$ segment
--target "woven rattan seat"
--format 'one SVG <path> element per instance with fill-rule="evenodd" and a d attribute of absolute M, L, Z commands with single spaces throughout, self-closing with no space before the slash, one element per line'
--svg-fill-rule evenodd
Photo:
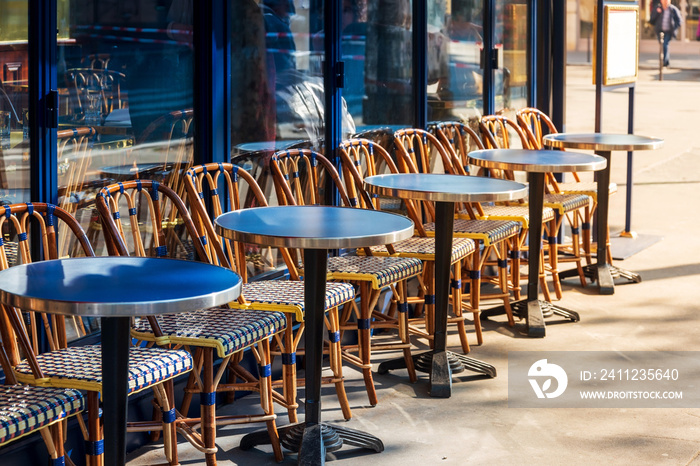
<path fill-rule="evenodd" d="M 85 409 L 85 400 L 81 392 L 72 389 L 19 385 L 2 342 L 0 342 L 0 364 L 5 374 L 5 385 L 0 388 L 0 446 L 7 444 L 24 436 L 36 432 L 40 433 L 46 445 L 53 464 L 59 465 L 65 464 L 65 449 L 63 444 L 65 421 L 70 417 L 78 414 Z M 8 346 L 12 346 L 8 340 Z"/>
<path fill-rule="evenodd" d="M 47 380 L 43 383 L 51 386 L 72 388 L 98 392 L 102 391 L 102 378 L 101 345 L 86 345 L 77 347 L 71 347 L 37 355 L 37 359 Z M 136 393 L 153 385 L 173 378 L 192 369 L 192 358 L 188 352 L 181 350 L 172 350 L 157 348 L 130 347 L 129 359 L 128 394 Z M 34 378 L 30 365 L 26 360 L 14 367 L 18 381 L 25 383 L 40 383 Z"/>
<path fill-rule="evenodd" d="M 295 314 L 299 321 L 303 321 L 305 313 L 304 296 L 304 282 L 298 281 L 267 280 L 265 281 L 257 281 L 243 284 L 242 292 L 251 306 L 257 309 L 266 310 L 281 310 Z M 326 312 L 353 299 L 355 295 L 354 287 L 346 283 L 327 282 L 324 305 Z"/>
<path fill-rule="evenodd" d="M 380 289 L 400 280 L 404 280 L 417 275 L 422 271 L 422 264 L 420 260 L 413 258 L 399 258 L 402 260 L 395 260 L 398 258 L 393 258 L 369 256 L 365 257 L 357 256 L 341 256 L 328 258 L 328 271 L 334 278 L 339 279 L 357 280 L 361 278 L 372 283 L 373 289 Z"/>
<path fill-rule="evenodd" d="M 143 340 L 154 341 L 160 345 L 173 344 L 179 345 L 210 346 L 216 350 L 218 356 L 223 358 L 257 343 L 283 330 L 286 325 L 286 314 L 279 312 L 272 312 L 252 310 L 234 310 L 222 308 L 214 308 L 193 312 L 168 315 L 160 315 L 156 317 L 163 336 L 154 337 L 150 323 L 143 319 L 137 322 L 132 329 L 132 335 Z"/>
<path fill-rule="evenodd" d="M 67 418 L 80 412 L 85 408 L 85 402 L 81 393 L 76 390 L 45 387 L 13 385 L 0 387 L 0 446 Z"/>
<path fill-rule="evenodd" d="M 512 220 L 522 224 L 522 228 L 529 229 L 529 207 L 526 205 L 519 204 L 521 205 L 482 205 L 482 209 L 486 218 L 493 220 Z M 550 207 L 543 207 L 543 222 L 548 222 L 555 219 L 555 211 Z"/>
<path fill-rule="evenodd" d="M 512 221 L 486 220 L 476 220 L 454 219 L 454 234 L 459 237 L 461 235 L 467 235 L 471 239 L 476 239 L 482 241 L 485 246 L 490 246 L 507 239 L 519 233 L 521 226 L 518 222 Z M 435 231 L 435 224 L 432 222 L 423 224 L 427 234 L 434 235 Z"/>
<path fill-rule="evenodd" d="M 393 252 L 389 251 L 386 245 L 381 245 L 369 247 L 373 254 L 383 256 L 389 256 L 394 255 L 401 257 L 415 258 L 426 261 L 434 261 L 435 257 L 435 242 L 434 238 L 428 237 L 414 237 L 391 244 Z M 475 244 L 473 240 L 462 238 L 453 238 L 453 246 L 451 250 L 451 263 L 453 264 L 468 257 L 475 249 Z M 363 250 L 358 250 L 358 254 L 364 254 Z"/>

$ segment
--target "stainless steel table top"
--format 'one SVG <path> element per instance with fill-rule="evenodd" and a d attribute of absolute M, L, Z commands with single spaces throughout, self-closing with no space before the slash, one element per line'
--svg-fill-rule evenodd
<path fill-rule="evenodd" d="M 616 151 L 625 151 L 648 150 L 656 149 L 662 147 L 664 143 L 664 139 L 628 134 L 586 133 L 558 133 L 545 135 L 543 139 L 544 145 L 553 148 L 569 148 L 585 150 Z"/>
<path fill-rule="evenodd" d="M 239 241 L 281 247 L 316 249 L 354 248 L 391 243 L 411 237 L 414 230 L 413 222 L 405 216 L 389 213 L 355 208 L 320 206 L 277 206 L 245 209 L 225 213 L 215 219 L 216 231 L 224 237 Z"/>
<path fill-rule="evenodd" d="M 607 164 L 606 158 L 600 156 L 574 152 L 568 152 L 549 150 L 503 149 L 489 149 L 469 152 L 469 162 L 474 165 L 487 168 L 501 169 L 540 173 L 561 172 L 595 171 L 604 169 Z"/>
<path fill-rule="evenodd" d="M 121 257 L 89 257 L 45 261 L 15 266 L 0 272 L 0 302 L 27 310 L 69 315 L 112 317 L 139 316 L 182 312 L 213 307 L 236 300 L 240 294 L 241 278 L 232 270 L 200 262 L 161 258 Z"/>
<path fill-rule="evenodd" d="M 527 195 L 527 186 L 521 183 L 505 180 L 473 176 L 441 174 L 387 174 L 368 177 L 364 179 L 364 188 L 370 193 L 407 199 L 449 202 L 491 202 L 517 200 Z"/>

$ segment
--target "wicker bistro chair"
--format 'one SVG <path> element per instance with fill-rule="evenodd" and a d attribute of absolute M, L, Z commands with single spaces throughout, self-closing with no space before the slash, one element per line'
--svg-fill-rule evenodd
<path fill-rule="evenodd" d="M 483 220 L 473 217 L 467 219 L 457 218 L 454 223 L 454 236 L 460 238 L 469 238 L 481 245 L 475 249 L 468 271 L 470 280 L 470 298 L 468 308 L 474 315 L 475 324 L 479 345 L 483 342 L 479 318 L 481 298 L 501 299 L 507 314 L 509 325 L 515 325 L 510 304 L 510 296 L 508 270 L 508 252 L 509 246 L 516 243 L 520 230 L 520 224 L 509 220 Z M 410 173 L 456 173 L 449 154 L 435 136 L 425 130 L 408 128 L 397 131 L 394 136 L 397 153 L 399 171 Z M 435 235 L 435 212 L 433 203 L 424 202 L 420 204 L 422 212 L 416 209 L 413 217 L 419 234 L 430 236 Z M 492 253 L 497 257 L 498 277 L 492 280 L 500 287 L 500 292 L 485 295 L 481 294 L 481 284 L 489 279 L 480 275 L 488 258 Z M 422 218 L 427 219 L 425 223 L 420 222 Z"/>
<path fill-rule="evenodd" d="M 564 194 L 548 191 L 544 196 L 544 207 L 552 208 L 556 215 L 549 223 L 547 230 L 547 239 L 549 254 L 549 268 L 557 299 L 561 299 L 562 293 L 558 267 L 560 262 L 574 262 L 582 284 L 585 287 L 585 277 L 581 262 L 580 254 L 569 258 L 560 258 L 558 254 L 564 250 L 558 246 L 558 236 L 563 219 L 566 218 L 572 228 L 572 242 L 577 244 L 579 240 L 578 234 L 579 228 L 580 212 L 589 208 L 591 199 L 586 195 Z M 525 133 L 518 124 L 502 115 L 488 115 L 481 118 L 480 125 L 483 139 L 487 148 L 510 148 L 509 131 L 517 134 L 519 141 L 524 149 L 534 149 Z M 514 179 L 514 173 L 507 171 L 494 171 L 494 175 L 510 179 Z"/>
<path fill-rule="evenodd" d="M 288 268 L 290 280 L 259 280 L 248 282 L 247 275 L 245 245 L 222 237 L 217 234 L 205 206 L 205 191 L 209 196 L 213 217 L 251 205 L 267 206 L 267 199 L 253 177 L 248 172 L 234 164 L 226 163 L 212 163 L 193 167 L 185 175 L 185 184 L 190 202 L 190 208 L 200 234 L 207 239 L 207 258 L 213 263 L 234 268 L 243 278 L 242 294 L 237 303 L 231 303 L 232 307 L 242 309 L 252 308 L 264 311 L 277 311 L 287 314 L 287 325 L 283 333 L 274 335 L 275 350 L 272 355 L 281 354 L 283 369 L 282 383 L 283 390 L 282 397 L 275 393 L 274 400 L 287 409 L 291 423 L 297 422 L 297 386 L 305 380 L 298 379 L 296 371 L 296 355 L 304 351 L 297 349 L 305 329 L 304 285 L 297 268 L 298 262 L 294 261 L 286 248 L 280 248 L 279 252 Z M 333 384 L 345 419 L 350 419 L 352 415 L 344 384 L 340 344 L 338 307 L 355 299 L 354 288 L 349 284 L 327 282 L 326 287 L 325 311 L 330 343 L 329 348 L 331 376 L 322 377 L 323 384 Z"/>
<path fill-rule="evenodd" d="M 513 240 L 510 251 L 511 269 L 511 278 L 514 297 L 516 301 L 520 299 L 521 288 L 520 281 L 520 256 L 529 231 L 529 214 L 528 207 L 520 202 L 511 202 L 504 205 L 472 203 L 464 206 L 457 214 L 457 218 L 466 219 L 474 218 L 496 220 L 508 220 L 518 222 L 521 226 L 519 237 Z M 476 132 L 461 122 L 441 122 L 433 127 L 434 132 L 450 155 L 456 173 L 466 175 L 470 174 L 469 165 L 469 151 L 474 150 L 480 150 L 485 148 L 481 139 Z M 550 207 L 543 207 L 543 223 L 547 226 L 555 217 L 554 210 Z M 542 265 L 540 275 L 541 287 L 545 295 L 549 299 L 549 291 L 546 285 L 544 268 Z M 544 256 L 543 252 L 540 260 L 544 263 Z"/>
<path fill-rule="evenodd" d="M 216 426 L 257 422 L 265 422 L 270 437 L 276 460 L 281 462 L 283 458 L 274 414 L 269 339 L 285 329 L 287 321 L 283 313 L 257 311 L 252 309 L 240 310 L 221 307 L 173 315 L 165 315 L 137 321 L 132 329 L 132 335 L 141 340 L 163 345 L 183 346 L 194 358 L 196 370 L 191 373 L 185 391 L 181 412 L 187 415 L 193 393 L 200 393 L 201 434 L 191 426 L 200 422 L 182 419 L 181 429 L 196 448 L 205 454 L 207 464 L 216 464 Z M 171 255 L 207 261 L 203 243 L 183 202 L 172 189 L 151 180 L 135 180 L 104 187 L 97 196 L 97 204 L 110 254 L 125 256 L 131 255 L 165 257 Z M 259 394 L 263 414 L 215 416 L 216 392 L 253 391 Z M 241 365 L 244 350 L 250 348 L 259 364 L 257 377 Z M 225 368 L 241 382 L 221 383 Z M 120 212 L 124 206 L 128 211 L 129 223 L 122 222 Z M 216 357 L 223 359 L 218 372 L 213 371 Z M 162 217 L 161 212 L 170 212 L 172 217 Z M 126 246 L 130 238 L 134 248 Z M 171 208 L 163 208 L 163 204 L 170 204 Z M 167 236 L 177 236 L 174 241 Z"/>
<path fill-rule="evenodd" d="M 3 305 L 3 317 L 0 321 L 0 331 L 16 379 L 24 384 L 75 389 L 87 391 L 88 422 L 86 427 L 81 416 L 77 417 L 87 441 L 87 462 L 91 465 L 102 464 L 103 446 L 102 428 L 100 421 L 99 397 L 102 389 L 101 368 L 101 345 L 67 346 L 66 323 L 63 316 L 26 312 L 27 326 L 20 309 Z M 172 378 L 192 370 L 192 359 L 187 352 L 157 348 L 132 347 L 130 353 L 128 393 L 133 394 L 149 388 L 153 389 L 156 403 L 162 412 L 162 424 L 149 423 L 148 430 L 163 430 L 165 455 L 170 464 L 178 464 L 175 432 Z M 32 236 L 41 236 L 43 259 L 56 259 L 58 249 L 56 236 L 63 230 L 71 231 L 82 246 L 82 255 L 95 256 L 82 228 L 71 215 L 59 207 L 49 204 L 35 203 L 4 205 L 4 215 L 0 216 L 0 228 L 7 224 L 19 238 L 19 249 L 23 264 L 36 259 L 31 256 L 29 242 Z M 42 353 L 38 351 L 38 325 L 42 325 L 47 333 L 50 351 Z M 0 242 L 0 270 L 8 267 L 4 244 Z M 129 431 L 144 431 L 143 427 L 131 424 Z M 37 227 L 30 226 L 30 218 Z"/>
<path fill-rule="evenodd" d="M 422 262 L 415 258 L 386 257 L 343 255 L 328 258 L 328 279 L 348 282 L 359 288 L 359 309 L 355 300 L 346 303 L 340 321 L 342 331 L 353 330 L 350 318 L 354 315 L 356 320 L 357 344 L 341 344 L 343 358 L 362 370 L 370 404 L 374 406 L 378 401 L 372 375 L 371 350 L 402 350 L 411 383 L 417 381 L 411 351 L 407 313 L 407 280 L 420 274 L 422 270 Z M 277 151 L 269 160 L 278 202 L 285 205 L 327 205 L 327 188 L 332 184 L 337 190 L 345 207 L 352 207 L 338 173 L 330 161 L 321 154 L 307 149 Z M 397 342 L 392 341 L 372 346 L 371 341 L 372 330 L 380 328 L 396 330 L 399 338 Z M 383 289 L 391 291 L 391 303 L 388 313 L 375 309 Z"/>
<path fill-rule="evenodd" d="M 411 319 L 410 332 L 422 338 L 427 338 L 432 345 L 434 330 L 435 283 L 435 238 L 423 236 L 415 236 L 411 238 L 385 246 L 377 246 L 364 250 L 357 250 L 358 254 L 369 254 L 382 257 L 390 256 L 419 259 L 423 262 L 423 273 L 418 276 L 419 282 L 418 297 L 408 297 L 408 304 L 416 304 L 416 315 L 423 308 L 422 328 L 417 326 L 419 319 L 415 318 Z M 365 139 L 352 139 L 341 142 L 340 152 L 344 184 L 351 205 L 357 205 L 364 208 L 379 209 L 384 205 L 381 198 L 371 196 L 363 189 L 363 180 L 365 176 L 370 176 L 387 172 L 398 173 L 398 168 L 388 153 L 378 144 Z M 449 323 L 456 324 L 463 352 L 468 353 L 470 349 L 466 334 L 465 319 L 462 309 L 461 281 L 460 274 L 462 263 L 474 253 L 476 248 L 474 240 L 463 238 L 453 238 L 451 261 L 454 271 L 454 278 L 452 288 L 452 305 L 453 315 L 447 319 Z M 412 218 L 416 219 L 415 205 L 407 200 L 406 206 Z M 424 361 L 419 360 L 421 369 L 425 371 Z"/>
<path fill-rule="evenodd" d="M 591 207 L 584 210 L 584 216 L 581 226 L 581 242 L 587 265 L 591 263 L 591 252 L 592 248 L 591 241 L 591 226 L 597 206 L 597 181 L 587 182 L 581 180 L 579 175 L 575 171 L 572 175 L 575 181 L 571 182 L 558 182 L 552 175 L 546 179 L 552 191 L 556 193 L 585 195 L 591 198 Z M 542 137 L 546 134 L 558 133 L 557 129 L 549 117 L 537 108 L 524 108 L 516 112 L 517 121 L 530 141 L 532 147 L 540 149 L 544 148 Z M 617 184 L 610 182 L 609 187 L 609 194 L 615 194 L 618 189 Z M 573 241 L 574 255 L 577 255 L 579 244 Z M 607 252 L 610 256 L 610 248 Z M 607 240 L 609 241 L 609 231 Z"/>
<path fill-rule="evenodd" d="M 0 341 L 0 362 L 6 378 L 6 384 L 0 387 L 0 447 L 20 438 L 38 431 L 41 435 L 45 443 L 53 465 L 65 464 L 64 434 L 65 422 L 69 417 L 80 414 L 85 408 L 85 400 L 80 391 L 73 389 L 19 385 L 14 374 L 8 357 Z M 73 463 L 68 458 L 68 465 Z"/>

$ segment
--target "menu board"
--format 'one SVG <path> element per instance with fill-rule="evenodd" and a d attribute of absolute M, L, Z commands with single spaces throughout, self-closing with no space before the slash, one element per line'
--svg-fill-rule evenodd
<path fill-rule="evenodd" d="M 638 4 L 633 6 L 614 4 L 604 5 L 603 20 L 603 42 L 602 47 L 603 85 L 612 85 L 636 82 L 638 72 L 639 14 Z M 595 82 L 595 65 L 594 68 L 594 84 Z"/>

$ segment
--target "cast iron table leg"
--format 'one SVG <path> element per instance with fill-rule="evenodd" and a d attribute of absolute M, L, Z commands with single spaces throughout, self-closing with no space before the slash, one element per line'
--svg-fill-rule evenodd
<path fill-rule="evenodd" d="M 111 317 L 102 319 L 102 391 L 104 435 L 104 461 L 107 466 L 121 466 L 125 465 L 128 375 L 130 336 L 130 327 L 131 319 L 127 317 Z"/>
<path fill-rule="evenodd" d="M 278 429 L 280 441 L 284 447 L 298 452 L 298 465 L 316 466 L 325 464 L 326 453 L 340 449 L 345 444 L 373 450 L 377 452 L 383 451 L 384 447 L 380 439 L 359 430 L 321 423 L 321 384 L 323 348 L 323 337 L 327 260 L 328 251 L 324 249 L 308 249 L 304 251 L 305 276 L 304 280 L 305 292 L 305 329 L 304 333 L 306 354 L 305 391 L 305 421 Z M 267 429 L 249 434 L 243 437 L 240 446 L 244 451 L 256 445 L 270 443 Z"/>
<path fill-rule="evenodd" d="M 597 228 L 597 244 L 596 273 L 600 294 L 606 295 L 610 295 L 614 294 L 614 281 L 612 275 L 611 265 L 608 261 L 607 246 L 608 219 L 609 203 L 609 190 L 611 166 L 611 151 L 602 151 L 597 153 L 606 158 L 607 164 L 606 169 L 597 172 L 597 192 L 598 204 L 596 216 Z"/>
<path fill-rule="evenodd" d="M 435 237 L 435 325 L 433 350 L 414 356 L 416 370 L 430 372 L 430 379 L 431 383 L 430 396 L 446 398 L 451 397 L 452 381 L 452 374 L 468 370 L 484 374 L 489 377 L 496 377 L 496 367 L 482 361 L 446 350 L 447 326 L 447 314 L 449 302 L 450 273 L 454 220 L 454 202 L 436 202 Z M 378 371 L 381 374 L 393 369 L 406 368 L 404 357 L 380 363 Z"/>
<path fill-rule="evenodd" d="M 641 283 L 641 276 L 634 272 L 622 269 L 609 262 L 607 240 L 609 221 L 609 192 L 611 161 L 611 151 L 597 151 L 596 153 L 606 159 L 607 165 L 605 169 L 596 173 L 598 205 L 596 215 L 596 237 L 597 244 L 596 263 L 584 267 L 584 273 L 587 278 L 597 281 L 600 295 L 614 295 L 614 279 L 621 277 L 633 283 Z M 575 268 L 560 273 L 560 279 L 579 275 Z M 632 190 L 630 185 L 627 190 Z"/>
<path fill-rule="evenodd" d="M 514 314 L 526 317 L 527 335 L 531 337 L 540 338 L 546 335 L 544 316 L 558 315 L 575 322 L 581 320 L 578 313 L 546 301 L 539 300 L 539 273 L 542 231 L 542 217 L 544 198 L 544 173 L 528 172 L 529 190 L 529 250 L 527 295 L 526 299 L 515 302 L 511 304 Z M 481 312 L 482 318 L 505 313 L 505 309 L 502 305 Z"/>
<path fill-rule="evenodd" d="M 529 172 L 528 176 L 529 182 L 529 216 L 530 220 L 528 273 L 527 294 L 527 309 L 526 320 L 528 337 L 545 337 L 545 324 L 539 300 L 539 271 L 542 235 L 542 215 L 544 195 L 544 173 Z"/>

